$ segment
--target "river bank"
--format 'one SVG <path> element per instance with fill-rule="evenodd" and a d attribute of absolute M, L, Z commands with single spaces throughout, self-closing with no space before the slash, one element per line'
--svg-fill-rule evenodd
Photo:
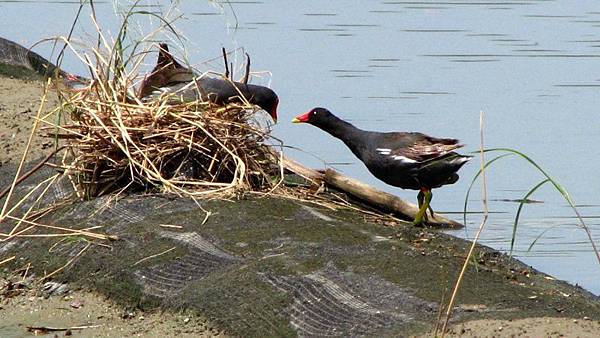
<path fill-rule="evenodd" d="M 405 336 L 427 334 L 435 321 L 441 299 L 447 298 L 466 253 L 468 242 L 431 230 L 414 228 L 406 223 L 388 225 L 374 224 L 360 214 L 346 210 L 333 211 L 293 201 L 249 198 L 234 202 L 224 201 L 202 202 L 202 208 L 211 212 L 207 219 L 193 202 L 161 195 L 133 195 L 115 202 L 107 200 L 86 201 L 65 208 L 46 218 L 45 222 L 64 226 L 99 225 L 105 233 L 119 235 L 120 240 L 86 247 L 87 241 L 79 240 L 58 243 L 56 239 L 16 239 L 0 246 L 0 261 L 15 254 L 18 258 L 0 268 L 4 279 L 0 287 L 6 290 L 6 281 L 15 279 L 15 271 L 27 265 L 27 276 L 39 279 L 44 273 L 61 267 L 78 252 L 83 252 L 74 263 L 53 279 L 77 290 L 65 295 L 42 295 L 41 284 L 31 283 L 21 292 L 8 297 L 3 293 L 0 312 L 6 320 L 0 330 L 4 335 L 27 336 L 26 326 L 62 326 L 103 325 L 76 332 L 81 336 L 166 335 L 191 334 L 249 336 L 284 336 L 321 334 Z M 457 336 L 595 336 L 600 328 L 600 301 L 585 290 L 556 280 L 488 248 L 480 247 L 467 273 L 456 308 L 452 331 Z M 42 83 L 35 79 L 2 78 L 0 85 L 0 138 L 1 188 L 9 183 L 28 136 L 42 91 Z M 30 159 L 38 158 L 48 152 L 47 139 L 35 138 Z M 43 178 L 47 171 L 41 171 L 23 184 L 26 188 Z M 153 326 L 153 320 L 161 321 L 161 331 L 143 331 Z M 136 309 L 134 317 L 126 320 L 122 315 L 128 309 Z M 84 312 L 72 305 L 76 300 L 83 304 Z M 177 225 L 171 229 L 160 225 Z M 58 245 L 58 250 L 47 250 Z"/>

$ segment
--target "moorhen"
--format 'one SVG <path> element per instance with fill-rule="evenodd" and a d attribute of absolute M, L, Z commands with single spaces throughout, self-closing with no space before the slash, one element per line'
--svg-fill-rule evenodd
<path fill-rule="evenodd" d="M 221 105 L 231 102 L 241 102 L 240 94 L 250 103 L 258 106 L 266 111 L 276 123 L 277 117 L 277 108 L 279 101 L 278 97 L 274 91 L 264 86 L 248 84 L 215 77 L 199 76 L 191 69 L 183 66 L 170 54 L 167 44 L 161 43 L 159 47 L 159 53 L 156 65 L 153 70 L 143 81 L 138 91 L 138 97 L 147 98 L 164 93 L 177 93 L 176 97 L 185 102 L 198 100 L 198 93 L 203 101 L 209 101 L 216 104 Z"/>
<path fill-rule="evenodd" d="M 203 76 L 199 77 L 192 69 L 181 66 L 169 52 L 167 44 L 161 43 L 157 63 L 152 72 L 142 82 L 137 94 L 139 98 L 146 99 L 163 92 L 175 92 L 184 101 L 195 101 L 200 93 L 202 100 L 222 105 L 232 101 L 240 101 L 240 92 L 249 103 L 259 106 L 266 110 L 276 123 L 277 115 L 278 98 L 274 91 L 266 87 L 262 86 L 230 81 L 220 78 L 215 78 Z M 0 37 L 0 63 L 24 67 L 32 70 L 46 77 L 55 77 L 60 80 L 58 84 L 62 84 L 71 90 L 82 90 L 88 88 L 91 82 L 89 79 L 66 72 L 38 54 L 14 42 Z"/>
<path fill-rule="evenodd" d="M 430 206 L 432 195 L 431 189 L 454 183 L 460 178 L 456 172 L 472 157 L 458 154 L 454 150 L 463 146 L 457 139 L 442 139 L 415 132 L 389 132 L 383 133 L 362 130 L 340 119 L 324 108 L 314 108 L 308 112 L 293 119 L 292 123 L 309 123 L 325 131 L 344 142 L 356 157 L 360 159 L 374 176 L 387 184 L 405 189 L 419 190 L 417 198 L 419 210 L 413 222 L 414 225 L 421 225 L 424 219 L 428 218 L 426 212 L 429 208 L 433 218 L 433 211 Z"/>

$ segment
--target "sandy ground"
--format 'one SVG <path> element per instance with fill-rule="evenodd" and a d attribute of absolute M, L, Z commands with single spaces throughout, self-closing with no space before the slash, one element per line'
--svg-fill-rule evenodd
<path fill-rule="evenodd" d="M 514 320 L 510 321 L 506 320 L 479 320 L 468 322 L 454 326 L 446 337 L 528 337 L 534 338 L 539 337 L 600 337 L 600 322 L 583 319 L 555 318 L 527 318 L 529 319 Z"/>
<path fill-rule="evenodd" d="M 163 336 L 170 337 L 223 337 L 217 330 L 207 325 L 203 319 L 192 314 L 157 312 L 144 312 L 119 306 L 107 299 L 94 293 L 82 291 L 68 291 L 60 295 L 48 295 L 41 291 L 39 287 L 30 289 L 17 289 L 9 291 L 7 281 L 0 281 L 0 337 L 65 336 L 72 335 L 78 337 L 155 337 Z"/>
<path fill-rule="evenodd" d="M 18 163 L 20 160 L 34 122 L 36 114 L 40 106 L 41 99 L 44 89 L 43 83 L 38 81 L 14 79 L 2 77 L 0 83 L 0 164 L 8 162 L 13 162 Z M 28 159 L 36 159 L 49 152 L 51 147 L 52 140 L 41 137 L 35 137 L 31 145 Z M 57 100 L 54 94 L 50 93 L 44 111 L 47 111 L 57 106 Z"/>
<path fill-rule="evenodd" d="M 28 331 L 27 326 L 49 326 L 63 328 L 78 326 L 95 326 L 79 330 L 49 332 L 49 336 L 64 336 L 68 334 L 83 337 L 107 336 L 116 337 L 142 336 L 191 337 L 215 336 L 219 333 L 199 317 L 178 313 L 129 311 L 97 294 L 83 291 L 72 291 L 66 295 L 45 297 L 39 297 L 39 291 L 27 290 L 19 294 L 8 297 L 0 295 L 0 337 L 22 337 L 33 336 L 34 332 Z M 6 78 L 0 78 L 0 164 L 9 162 L 18 163 L 21 156 L 37 111 L 43 89 L 41 82 Z M 450 330 L 449 337 L 600 337 L 600 323 L 583 318 L 530 318 L 518 320 L 479 320 L 454 325 Z M 38 158 L 49 151 L 51 147 L 47 139 L 35 138 L 28 159 Z M 54 106 L 57 100 L 51 97 L 48 107 Z M 0 290 L 6 285 L 0 279 Z M 427 334 L 422 337 L 432 336 Z"/>
<path fill-rule="evenodd" d="M 216 329 L 211 327 L 202 319 L 192 314 L 160 312 L 146 312 L 124 308 L 95 293 L 82 291 L 70 291 L 64 295 L 45 296 L 42 292 L 29 290 L 12 297 L 0 297 L 0 336 L 5 337 L 32 337 L 37 336 L 60 337 L 72 335 L 78 337 L 157 337 L 161 336 L 174 337 L 225 337 Z M 478 320 L 458 324 L 451 327 L 446 337 L 582 337 L 600 337 L 600 322 L 587 319 L 555 318 L 528 318 L 517 320 Z M 35 327 L 57 328 L 57 331 L 36 331 Z M 431 332 L 419 337 L 434 337 Z"/>

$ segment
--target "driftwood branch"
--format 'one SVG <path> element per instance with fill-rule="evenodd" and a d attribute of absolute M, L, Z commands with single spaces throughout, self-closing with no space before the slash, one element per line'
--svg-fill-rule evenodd
<path fill-rule="evenodd" d="M 392 213 L 403 219 L 413 220 L 419 210 L 417 206 L 396 196 L 374 188 L 357 180 L 347 177 L 332 169 L 328 169 L 323 172 L 308 168 L 288 158 L 284 158 L 284 167 L 302 177 L 317 184 L 322 182 L 338 190 L 345 192 L 362 201 L 378 209 Z M 455 221 L 446 218 L 436 213 L 434 218 L 430 216 L 426 224 L 430 226 L 452 228 L 459 228 L 464 226 Z"/>

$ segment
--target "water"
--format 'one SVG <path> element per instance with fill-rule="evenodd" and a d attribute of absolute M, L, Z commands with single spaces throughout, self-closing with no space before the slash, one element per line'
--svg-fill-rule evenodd
<path fill-rule="evenodd" d="M 570 191 L 599 245 L 600 234 L 600 177 L 597 173 L 599 151 L 598 144 L 600 72 L 600 9 L 596 1 L 544 1 L 528 0 L 476 1 L 263 1 L 235 1 L 221 6 L 214 2 L 185 2 L 178 8 L 185 17 L 175 25 L 189 40 L 185 42 L 189 60 L 200 68 L 221 70 L 219 55 L 222 46 L 232 51 L 242 46 L 252 57 L 253 69 L 272 71 L 272 77 L 254 78 L 255 83 L 270 84 L 280 95 L 280 122 L 273 131 L 276 136 L 305 152 L 289 150 L 289 155 L 310 166 L 321 167 L 326 163 L 351 176 L 412 201 L 417 193 L 387 186 L 372 177 L 341 143 L 314 127 L 287 123 L 291 118 L 316 106 L 323 106 L 364 129 L 384 131 L 420 131 L 439 137 L 456 137 L 466 144 L 465 153 L 479 148 L 479 113 L 485 111 L 485 147 L 513 147 L 529 155 Z M 600 295 L 600 268 L 583 231 L 579 228 L 572 212 L 554 189 L 546 185 L 530 198 L 544 203 L 527 204 L 521 217 L 515 253 L 524 262 L 556 277 L 580 285 Z M 517 158 L 508 158 L 496 163 L 488 172 L 491 217 L 481 242 L 501 250 L 508 250 L 517 203 L 510 200 L 519 199 L 544 177 Z M 79 2 L 0 2 L 0 30 L 3 36 L 28 46 L 44 37 L 67 34 Z M 461 170 L 462 179 L 456 184 L 434 191 L 433 207 L 439 212 L 461 212 L 466 189 L 479 166 L 475 159 Z M 102 26 L 114 33 L 118 22 L 113 13 L 113 4 L 96 3 Z M 467 219 L 467 230 L 452 232 L 458 236 L 471 238 L 482 216 L 474 212 Z M 481 211 L 480 188 L 476 186 L 470 198 L 469 211 Z M 67 70 L 85 74 L 85 69 L 73 57 L 64 63 Z M 93 28 L 85 24 L 76 31 L 78 36 L 93 40 Z M 146 29 L 157 21 L 144 16 L 137 20 L 139 27 Z M 241 74 L 243 53 L 236 52 L 236 74 Z M 42 55 L 51 55 L 51 46 L 47 44 L 35 49 Z M 148 6 L 149 11 L 165 11 L 166 7 Z M 540 234 L 544 234 L 529 252 L 528 247 Z M 218 58 L 206 64 L 201 61 Z"/>

